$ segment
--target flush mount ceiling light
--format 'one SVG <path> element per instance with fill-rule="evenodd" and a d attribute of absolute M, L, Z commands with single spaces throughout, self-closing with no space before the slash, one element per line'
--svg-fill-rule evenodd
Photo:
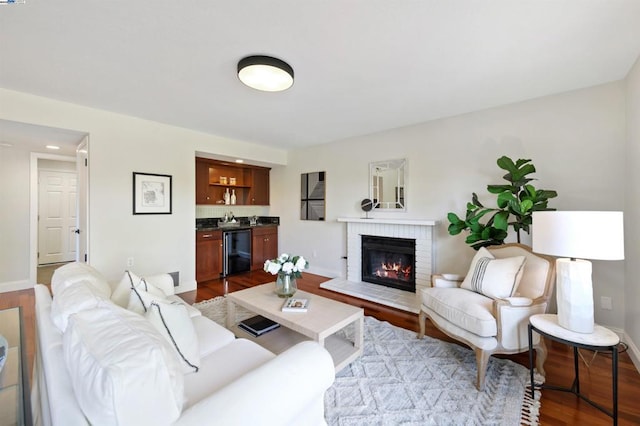
<path fill-rule="evenodd" d="M 293 85 L 294 73 L 292 67 L 282 60 L 273 57 L 265 56 L 248 56 L 239 61 L 238 66 L 238 78 L 246 85 L 257 90 L 273 92 L 286 90 Z"/>

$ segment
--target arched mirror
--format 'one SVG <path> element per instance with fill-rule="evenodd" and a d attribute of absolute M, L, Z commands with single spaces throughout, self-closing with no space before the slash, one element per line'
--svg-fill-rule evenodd
<path fill-rule="evenodd" d="M 378 210 L 404 211 L 406 207 L 405 190 L 405 179 L 406 159 L 395 159 L 397 160 L 380 161 L 370 163 L 370 198 L 373 202 L 373 209 Z"/>

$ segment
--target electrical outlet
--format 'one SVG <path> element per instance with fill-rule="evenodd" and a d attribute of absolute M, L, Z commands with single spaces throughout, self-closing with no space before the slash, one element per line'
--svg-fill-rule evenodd
<path fill-rule="evenodd" d="M 606 310 L 612 310 L 612 299 L 611 297 L 601 296 L 601 309 Z"/>
<path fill-rule="evenodd" d="M 127 267 L 132 267 L 134 264 L 134 258 L 132 257 L 128 257 L 127 260 Z"/>

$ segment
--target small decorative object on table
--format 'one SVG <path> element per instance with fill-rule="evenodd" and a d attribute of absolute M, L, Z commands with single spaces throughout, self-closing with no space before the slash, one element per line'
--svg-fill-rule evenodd
<path fill-rule="evenodd" d="M 263 316 L 258 315 L 242 321 L 237 326 L 255 337 L 257 337 L 267 332 L 276 329 L 281 325 Z"/>
<path fill-rule="evenodd" d="M 288 298 L 283 305 L 282 310 L 284 312 L 307 312 L 309 304 L 309 300 L 300 298 Z"/>
<path fill-rule="evenodd" d="M 302 276 L 301 271 L 308 268 L 309 264 L 303 256 L 291 256 L 283 252 L 278 258 L 265 261 L 264 268 L 265 271 L 277 276 L 275 293 L 280 297 L 285 298 L 293 296 L 297 289 L 296 279 Z"/>

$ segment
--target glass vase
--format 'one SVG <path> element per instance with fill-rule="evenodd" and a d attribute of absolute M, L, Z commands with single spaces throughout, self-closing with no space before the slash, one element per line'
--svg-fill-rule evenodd
<path fill-rule="evenodd" d="M 276 281 L 276 285 L 275 292 L 279 297 L 284 298 L 291 297 L 297 290 L 296 277 L 292 275 L 283 273 L 278 273 Z"/>

